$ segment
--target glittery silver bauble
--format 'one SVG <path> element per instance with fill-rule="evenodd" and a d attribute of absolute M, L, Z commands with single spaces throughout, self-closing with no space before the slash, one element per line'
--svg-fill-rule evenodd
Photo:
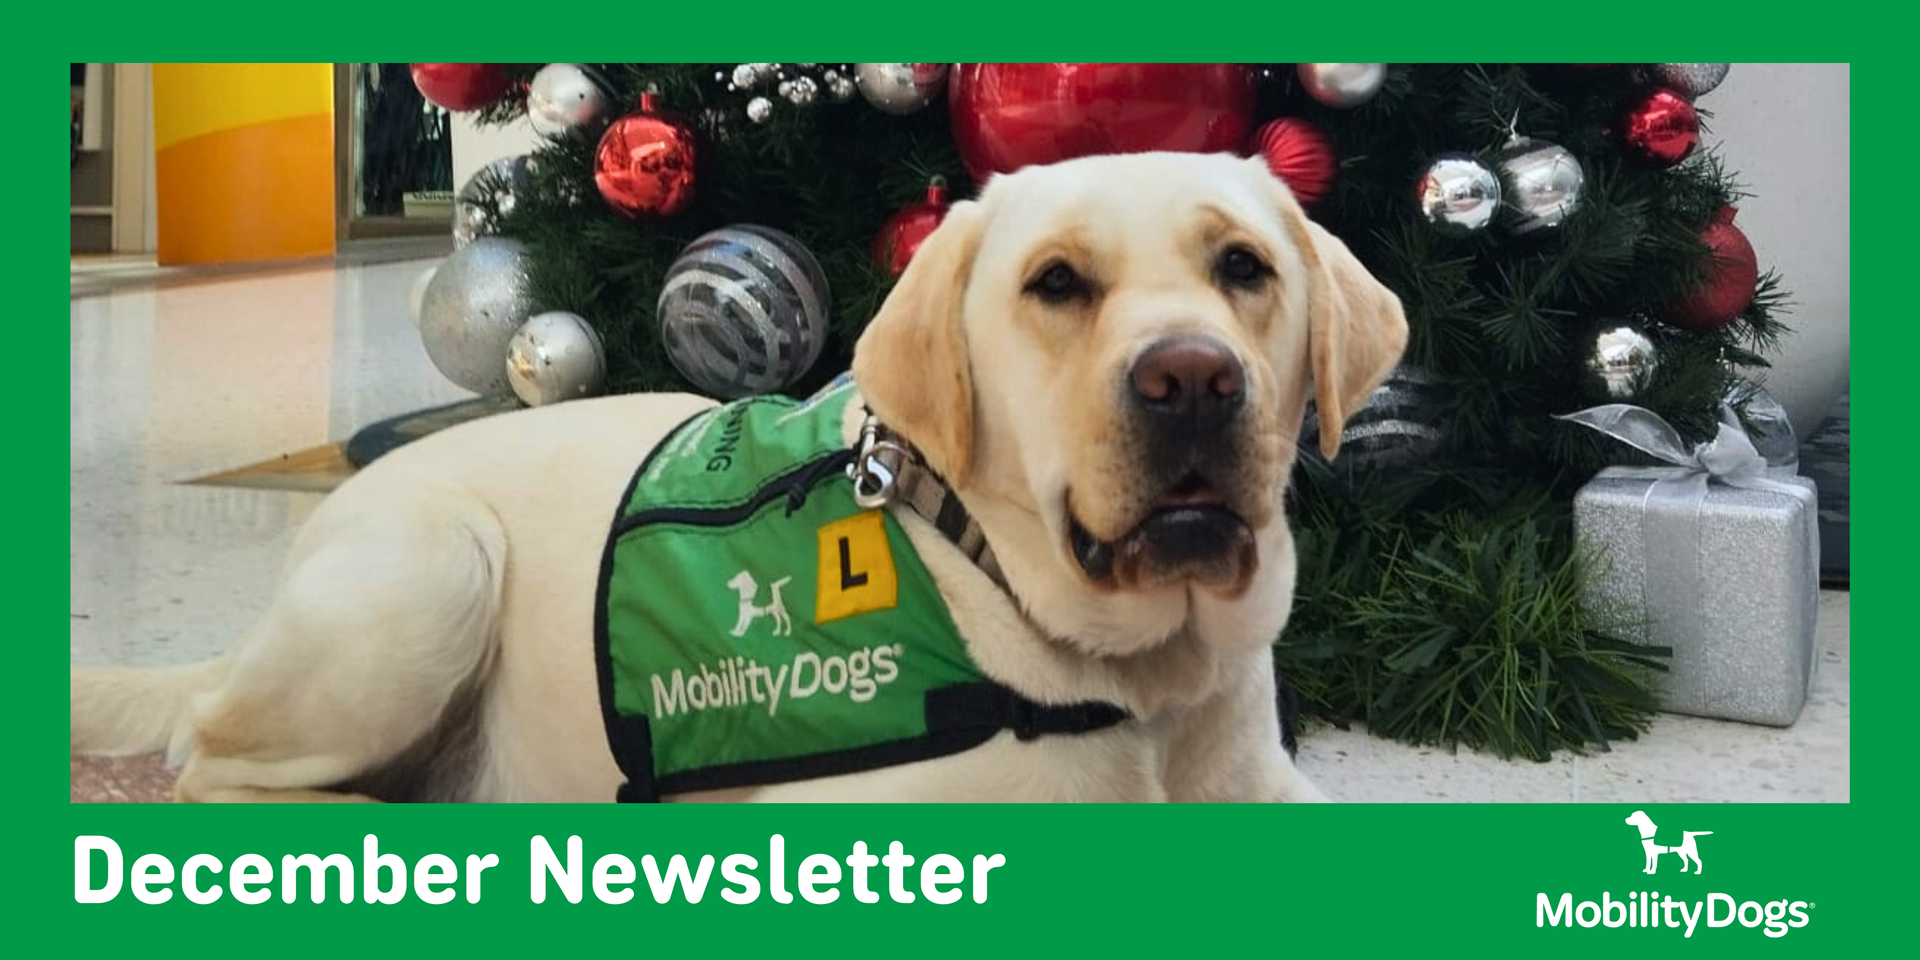
<path fill-rule="evenodd" d="M 529 85 L 527 99 L 527 115 L 534 130 L 545 137 L 557 137 L 577 128 L 590 136 L 597 135 L 612 118 L 610 108 L 611 94 L 590 69 L 580 64 L 553 62 L 536 73 Z"/>
<path fill-rule="evenodd" d="M 780 95 L 795 105 L 806 106 L 813 104 L 818 97 L 819 86 L 811 77 L 800 77 L 781 83 L 779 90 Z"/>
<path fill-rule="evenodd" d="M 570 312 L 552 311 L 535 315 L 527 320 L 509 342 L 506 359 L 506 374 L 513 391 L 521 400 L 532 407 L 595 395 L 604 390 L 607 371 L 603 345 L 596 331 L 582 318 Z"/>
<path fill-rule="evenodd" d="M 939 94 L 946 80 L 950 65 L 943 63 L 855 63 L 855 80 L 860 93 L 876 108 L 889 114 L 908 114 L 923 108 Z"/>
<path fill-rule="evenodd" d="M 836 71 L 829 70 L 822 77 L 829 99 L 836 103 L 845 103 L 851 100 L 857 91 L 854 82 L 848 77 Z"/>
<path fill-rule="evenodd" d="M 753 224 L 718 229 L 697 239 L 684 250 L 668 272 L 657 307 L 664 350 L 676 368 L 701 391 L 726 399 L 778 390 L 792 383 L 813 366 L 823 349 L 828 330 L 831 302 L 827 279 L 816 259 L 798 240 L 782 232 Z"/>
<path fill-rule="evenodd" d="M 503 362 L 509 341 L 531 314 L 526 248 L 518 241 L 499 237 L 484 237 L 453 253 L 434 273 L 423 295 L 420 326 L 423 344 L 434 365 L 454 384 L 483 395 L 506 394 L 510 389 Z"/>
<path fill-rule="evenodd" d="M 1508 229 L 1515 234 L 1525 234 L 1539 229 L 1558 226 L 1579 208 L 1585 175 L 1577 158 L 1561 146 L 1536 139 L 1516 137 L 1502 151 L 1497 160 L 1504 182 L 1503 199 L 1508 211 Z"/>
<path fill-rule="evenodd" d="M 1656 63 L 1643 66 L 1643 76 L 1650 82 L 1673 89 L 1693 101 L 1712 91 L 1723 82 L 1730 69 L 1730 63 Z"/>
<path fill-rule="evenodd" d="M 1298 75 L 1304 89 L 1315 100 L 1327 106 L 1338 108 L 1351 108 L 1366 102 L 1377 94 L 1386 77 L 1386 63 L 1300 63 L 1298 67 Z"/>
<path fill-rule="evenodd" d="M 773 105 L 770 99 L 763 96 L 751 98 L 746 107 L 746 112 L 749 119 L 755 123 L 764 123 L 772 116 Z"/>
<path fill-rule="evenodd" d="M 736 66 L 731 75 L 731 83 L 736 89 L 743 90 L 752 89 L 760 85 L 771 77 L 771 64 L 744 63 Z"/>
<path fill-rule="evenodd" d="M 430 267 L 422 272 L 412 284 L 409 294 L 409 316 L 411 321 L 417 328 L 420 324 L 424 298 L 427 287 L 438 267 Z"/>
<path fill-rule="evenodd" d="M 1427 169 L 1418 182 L 1416 189 L 1420 211 L 1427 221 L 1442 233 L 1458 236 L 1484 229 L 1499 211 L 1501 197 L 1500 182 L 1493 172 L 1474 158 L 1465 154 L 1447 154 L 1436 159 Z"/>
<path fill-rule="evenodd" d="M 1345 422 L 1335 464 L 1347 470 L 1369 470 L 1421 460 L 1433 455 L 1443 441 L 1439 401 L 1440 392 L 1434 377 L 1417 367 L 1405 364 L 1396 369 Z M 1298 444 L 1303 456 L 1318 458 L 1320 425 L 1316 407 L 1309 403 Z"/>
<path fill-rule="evenodd" d="M 1656 348 L 1651 339 L 1638 327 L 1625 321 L 1606 321 L 1598 326 L 1592 336 L 1585 363 L 1587 392 L 1596 399 L 1629 400 L 1634 398 L 1652 375 L 1657 366 Z"/>
<path fill-rule="evenodd" d="M 532 166 L 528 156 L 501 157 L 487 164 L 469 178 L 456 197 L 452 225 L 452 231 L 456 250 L 463 248 L 478 238 L 493 235 L 497 228 L 493 211 L 503 214 L 510 213 L 517 203 L 517 195 L 530 185 Z"/>

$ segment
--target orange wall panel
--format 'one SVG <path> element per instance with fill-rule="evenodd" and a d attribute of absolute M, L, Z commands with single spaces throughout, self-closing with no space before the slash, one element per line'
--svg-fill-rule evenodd
<path fill-rule="evenodd" d="M 335 239 L 332 73 L 330 64 L 155 64 L 154 107 L 159 262 L 177 264 L 295 259 L 331 255 Z"/>

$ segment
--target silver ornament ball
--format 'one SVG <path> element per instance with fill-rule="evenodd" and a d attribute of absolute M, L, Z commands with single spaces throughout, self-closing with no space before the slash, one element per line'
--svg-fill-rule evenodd
<path fill-rule="evenodd" d="M 498 237 L 483 237 L 453 254 L 436 269 L 422 296 L 420 328 L 423 345 L 436 368 L 451 381 L 464 388 L 483 395 L 504 395 L 511 389 L 503 363 L 509 341 L 533 311 L 529 293 L 527 250 L 519 241 Z"/>
<path fill-rule="evenodd" d="M 753 123 L 764 123 L 772 116 L 773 106 L 771 100 L 763 96 L 752 98 L 746 106 L 746 114 Z"/>
<path fill-rule="evenodd" d="M 1585 174 L 1577 158 L 1561 146 L 1536 139 L 1515 137 L 1502 151 L 1497 160 L 1504 181 L 1503 198 L 1508 211 L 1508 230 L 1517 235 L 1557 226 L 1579 209 Z"/>
<path fill-rule="evenodd" d="M 941 92 L 951 65 L 944 63 L 855 63 L 855 82 L 860 92 L 872 106 L 886 113 L 900 115 L 912 113 L 926 106 Z"/>
<path fill-rule="evenodd" d="M 524 156 L 502 157 L 490 162 L 470 177 L 456 196 L 452 224 L 452 230 L 456 250 L 464 248 L 479 238 L 496 234 L 495 210 L 501 214 L 511 213 L 517 203 L 517 196 L 530 186 L 533 167 L 530 158 Z"/>
<path fill-rule="evenodd" d="M 857 92 L 854 82 L 846 76 L 836 71 L 826 71 L 823 80 L 829 99 L 835 103 L 845 103 L 851 100 Z"/>
<path fill-rule="evenodd" d="M 818 98 L 819 86 L 811 77 L 800 77 L 782 83 L 779 92 L 788 101 L 799 106 L 807 106 L 813 104 Z"/>
<path fill-rule="evenodd" d="M 1349 474 L 1424 460 L 1436 454 L 1444 439 L 1438 380 L 1419 367 L 1404 363 L 1393 372 L 1344 423 L 1336 465 Z M 1302 427 L 1298 446 L 1304 456 L 1319 459 L 1321 426 L 1315 406 L 1310 403 Z"/>
<path fill-rule="evenodd" d="M 422 272 L 412 284 L 409 293 L 409 318 L 416 328 L 420 327 L 424 299 L 426 290 L 437 268 L 431 267 Z"/>
<path fill-rule="evenodd" d="M 1645 65 L 1644 74 L 1651 82 L 1672 88 L 1690 100 L 1694 100 L 1711 92 L 1723 82 L 1730 70 L 1730 63 L 1658 63 Z"/>
<path fill-rule="evenodd" d="M 738 225 L 714 231 L 695 240 L 681 253 L 667 274 L 657 306 L 663 349 L 673 364 L 699 390 L 724 399 L 771 392 L 788 386 L 812 368 L 824 348 L 832 306 L 827 279 L 817 260 L 798 240 L 783 232 L 756 225 Z"/>
<path fill-rule="evenodd" d="M 590 69 L 580 64 L 553 62 L 536 73 L 529 86 L 527 100 L 527 112 L 530 123 L 538 134 L 551 138 L 561 136 L 578 129 L 590 136 L 597 135 L 612 118 L 610 108 L 611 94 Z"/>
<path fill-rule="evenodd" d="M 603 345 L 596 331 L 580 316 L 566 311 L 550 311 L 530 317 L 514 335 L 508 345 L 506 360 L 506 376 L 515 395 L 530 406 L 539 406 L 596 395 L 605 389 L 607 370 Z"/>
<path fill-rule="evenodd" d="M 731 82 L 734 88 L 741 90 L 753 89 L 761 84 L 767 78 L 769 71 L 766 64 L 744 63 L 736 66 L 733 70 L 731 76 Z"/>
<path fill-rule="evenodd" d="M 1494 173 L 1474 158 L 1465 154 L 1447 154 L 1436 159 L 1423 174 L 1415 189 L 1422 216 L 1437 230 L 1447 235 L 1462 236 L 1483 229 L 1494 219 L 1500 208 L 1501 186 Z"/>
<path fill-rule="evenodd" d="M 454 208 L 451 226 L 455 249 L 463 249 L 478 238 L 491 235 L 493 231 L 493 216 L 479 205 L 467 202 L 457 196 Z"/>
<path fill-rule="evenodd" d="M 1345 109 L 1358 106 L 1373 98 L 1384 83 L 1387 65 L 1383 63 L 1300 63 L 1298 67 L 1298 75 L 1305 90 L 1313 99 L 1326 106 Z"/>
<path fill-rule="evenodd" d="M 1597 326 L 1592 336 L 1585 363 L 1587 392 L 1595 398 L 1620 401 L 1633 399 L 1646 384 L 1657 367 L 1657 353 L 1654 343 L 1640 328 L 1630 322 L 1613 320 L 1603 322 Z"/>

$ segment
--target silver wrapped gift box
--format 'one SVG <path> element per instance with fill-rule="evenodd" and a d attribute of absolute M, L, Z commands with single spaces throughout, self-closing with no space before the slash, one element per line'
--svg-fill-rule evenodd
<path fill-rule="evenodd" d="M 1583 606 L 1600 634 L 1673 649 L 1668 671 L 1656 679 L 1664 707 L 1674 712 L 1783 726 L 1795 722 L 1815 678 L 1818 551 L 1815 487 L 1810 479 L 1771 472 L 1735 422 L 1723 425 L 1716 440 L 1688 449 L 1665 423 L 1641 408 L 1612 405 L 1572 414 L 1567 418 L 1607 432 L 1673 466 L 1608 468 L 1578 491 L 1574 505 L 1576 540 L 1595 562 L 1586 584 Z"/>

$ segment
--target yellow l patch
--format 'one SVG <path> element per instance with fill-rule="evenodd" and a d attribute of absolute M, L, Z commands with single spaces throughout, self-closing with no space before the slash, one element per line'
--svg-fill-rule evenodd
<path fill-rule="evenodd" d="M 877 510 L 871 510 L 826 525 L 818 529 L 819 557 L 815 622 L 822 624 L 861 614 L 895 608 L 898 598 L 897 576 L 882 514 Z"/>

